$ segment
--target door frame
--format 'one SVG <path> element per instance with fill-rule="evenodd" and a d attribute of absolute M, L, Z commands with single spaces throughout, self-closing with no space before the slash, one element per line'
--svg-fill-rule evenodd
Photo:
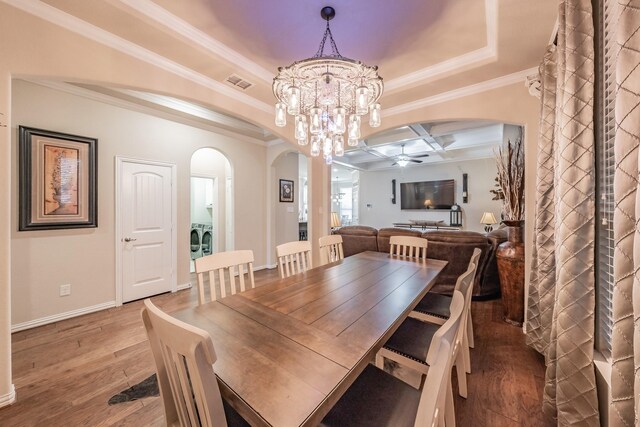
<path fill-rule="evenodd" d="M 114 236 L 115 254 L 116 257 L 115 262 L 116 267 L 115 276 L 116 306 L 122 306 L 123 301 L 122 260 L 123 245 L 121 239 L 122 228 L 121 219 L 121 180 L 122 168 L 124 163 L 134 163 L 146 165 L 169 167 L 171 170 L 171 202 L 172 206 L 171 211 L 171 256 L 172 260 L 171 273 L 171 292 L 177 292 L 177 228 L 176 224 L 177 220 L 177 166 L 173 163 L 121 156 L 115 156 L 115 192 L 114 196 L 115 202 L 115 232 Z"/>

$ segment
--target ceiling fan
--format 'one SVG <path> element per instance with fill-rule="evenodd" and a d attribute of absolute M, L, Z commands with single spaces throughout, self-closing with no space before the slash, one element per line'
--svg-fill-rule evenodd
<path fill-rule="evenodd" d="M 392 166 L 399 165 L 400 167 L 404 167 L 411 163 L 419 163 L 417 164 L 424 162 L 421 160 L 417 160 L 417 158 L 422 157 L 428 157 L 430 154 L 424 154 L 416 156 L 409 156 L 404 153 L 404 143 L 401 146 L 401 154 L 396 157 L 394 163 L 392 163 Z"/>

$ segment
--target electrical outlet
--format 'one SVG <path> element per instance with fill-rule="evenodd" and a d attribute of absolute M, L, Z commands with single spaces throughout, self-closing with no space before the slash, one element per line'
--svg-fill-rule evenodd
<path fill-rule="evenodd" d="M 59 296 L 69 296 L 71 293 L 71 284 L 63 284 L 65 285 L 60 285 Z"/>

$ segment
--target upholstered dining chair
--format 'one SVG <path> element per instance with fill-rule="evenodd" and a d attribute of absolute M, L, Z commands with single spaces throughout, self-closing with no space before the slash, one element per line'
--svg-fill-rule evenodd
<path fill-rule="evenodd" d="M 407 257 L 426 260 L 427 256 L 427 248 L 428 240 L 420 237 L 406 236 L 390 236 L 390 255 L 392 256 Z"/>
<path fill-rule="evenodd" d="M 393 334 L 376 355 L 376 365 L 381 369 L 384 364 L 384 359 L 392 360 L 426 375 L 429 369 L 428 355 L 434 335 L 440 326 L 435 324 L 408 317 Z M 467 315 L 472 293 L 473 279 L 475 271 L 475 264 L 470 264 L 467 270 L 459 278 L 456 287 L 463 296 L 463 311 L 461 317 L 461 325 L 459 332 L 456 336 L 456 344 L 454 353 L 460 396 L 467 398 L 467 383 L 466 379 L 467 363 L 470 363 L 468 348 L 464 341 Z"/>
<path fill-rule="evenodd" d="M 422 391 L 418 390 L 399 379 L 369 364 L 325 417 L 319 425 L 324 427 L 341 426 L 359 427 L 364 426 L 414 427 L 455 426 L 455 416 L 451 383 L 451 373 L 457 336 L 461 327 L 461 319 L 465 299 L 459 291 L 454 291 L 451 308 L 451 317 L 433 335 L 426 362 L 431 366 L 427 375 Z"/>
<path fill-rule="evenodd" d="M 451 301 L 451 296 L 429 292 L 416 306 L 409 316 L 420 320 L 438 324 L 443 324 L 449 316 L 449 308 Z M 473 348 L 474 344 L 473 322 L 470 307 L 468 314 L 464 340 L 468 347 Z M 475 265 L 474 279 L 477 272 L 477 268 L 482 251 L 478 248 L 475 248 L 470 259 L 470 263 Z M 471 373 L 470 364 L 466 367 L 468 373 Z"/>
<path fill-rule="evenodd" d="M 278 260 L 278 266 L 281 278 L 285 278 L 297 273 L 301 273 L 312 268 L 311 255 L 311 245 L 309 241 L 295 241 L 278 245 L 276 248 L 276 253 Z"/>
<path fill-rule="evenodd" d="M 238 250 L 234 251 L 216 253 L 196 259 L 195 262 L 195 270 L 197 277 L 199 304 L 203 304 L 207 302 L 216 300 L 219 294 L 219 298 L 224 298 L 227 293 L 227 284 L 226 279 L 228 276 L 229 282 L 229 290 L 232 295 L 238 292 L 235 279 L 236 273 L 239 279 L 240 293 L 255 286 L 253 268 L 254 256 L 252 250 Z M 206 291 L 204 282 L 205 274 L 208 274 L 209 282 L 209 298 L 206 297 Z M 245 282 L 245 273 L 248 279 Z M 218 277 L 216 281 L 216 272 Z"/>
<path fill-rule="evenodd" d="M 207 332 L 169 316 L 147 299 L 142 310 L 142 316 L 152 350 L 156 367 L 158 383 L 165 412 L 167 426 L 204 426 L 211 427 L 244 426 L 249 425 L 237 412 L 222 400 L 213 365 L 217 359 L 211 338 Z"/>
<path fill-rule="evenodd" d="M 319 245 L 321 262 L 323 265 L 343 259 L 344 259 L 343 240 L 341 235 L 327 235 L 329 236 L 324 236 L 319 239 Z"/>

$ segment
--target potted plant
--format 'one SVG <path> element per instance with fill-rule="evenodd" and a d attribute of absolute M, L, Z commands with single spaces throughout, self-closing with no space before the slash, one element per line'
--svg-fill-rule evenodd
<path fill-rule="evenodd" d="M 507 226 L 508 240 L 499 246 L 496 253 L 504 311 L 504 318 L 506 322 L 520 326 L 524 320 L 524 278 L 525 262 L 523 236 L 524 210 L 524 174 L 525 170 L 522 140 L 518 139 L 514 143 L 508 142 L 505 151 L 501 148 L 496 152 L 497 172 L 497 183 L 503 198 L 503 223 Z"/>

